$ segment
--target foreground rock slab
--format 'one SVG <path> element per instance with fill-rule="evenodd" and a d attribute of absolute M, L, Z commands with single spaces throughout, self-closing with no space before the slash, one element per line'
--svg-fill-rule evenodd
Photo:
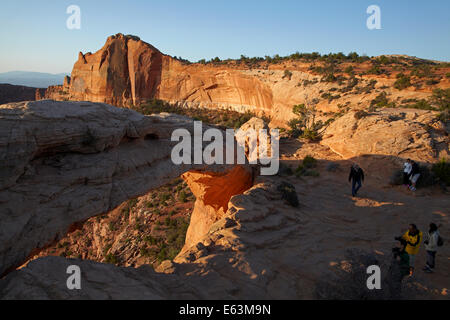
<path fill-rule="evenodd" d="M 66 234 L 73 224 L 82 222 L 93 216 L 109 212 L 127 200 L 144 194 L 150 190 L 165 184 L 194 167 L 189 165 L 174 166 L 171 160 L 172 143 L 170 137 L 175 129 L 184 128 L 193 133 L 193 122 L 188 118 L 166 114 L 148 117 L 128 109 L 113 107 L 105 104 L 85 102 L 60 102 L 44 101 L 15 103 L 0 106 L 0 275 L 24 262 L 34 249 L 42 248 Z M 216 170 L 211 165 L 208 170 Z M 199 164 L 196 169 L 204 167 Z"/>

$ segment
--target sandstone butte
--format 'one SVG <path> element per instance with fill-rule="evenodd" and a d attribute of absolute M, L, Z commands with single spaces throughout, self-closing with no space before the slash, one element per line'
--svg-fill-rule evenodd
<path fill-rule="evenodd" d="M 399 102 L 408 98 L 425 99 L 431 95 L 433 88 L 450 88 L 450 79 L 444 77 L 449 68 L 442 69 L 443 77 L 438 85 L 419 88 L 412 86 L 403 90 L 394 89 L 395 76 L 398 72 L 393 70 L 390 75 L 357 75 L 359 88 L 373 87 L 373 90 L 364 90 L 360 92 L 344 92 L 338 95 L 331 92 L 347 87 L 347 81 L 338 85 L 332 82 L 321 81 L 322 75 L 313 72 L 310 68 L 321 65 L 317 63 L 297 61 L 288 61 L 276 64 L 263 64 L 255 66 L 248 66 L 232 61 L 226 64 L 187 64 L 180 60 L 162 53 L 158 49 L 134 36 L 118 34 L 108 38 L 104 46 L 97 52 L 84 54 L 80 52 L 70 77 L 66 78 L 62 86 L 49 87 L 43 98 L 57 100 L 71 100 L 101 102 L 123 107 L 134 107 L 153 99 L 159 99 L 180 107 L 199 107 L 219 109 L 229 109 L 241 112 L 250 111 L 259 116 L 264 115 L 271 118 L 271 126 L 286 127 L 288 121 L 293 118 L 292 107 L 297 104 L 318 100 L 317 109 L 326 112 L 339 112 L 341 107 L 350 105 L 356 109 L 367 109 L 371 101 L 384 91 L 392 101 Z M 356 72 L 363 73 L 372 67 L 369 62 L 350 64 Z M 323 93 L 332 93 L 333 99 L 322 98 Z"/>

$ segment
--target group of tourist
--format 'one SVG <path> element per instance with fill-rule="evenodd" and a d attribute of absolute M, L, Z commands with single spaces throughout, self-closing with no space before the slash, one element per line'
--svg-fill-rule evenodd
<path fill-rule="evenodd" d="M 415 224 L 411 224 L 407 232 L 401 237 L 396 238 L 401 244 L 401 248 L 398 248 L 396 257 L 399 258 L 399 262 L 403 266 L 406 274 L 413 275 L 416 255 L 418 254 L 421 243 L 423 242 L 425 246 L 427 257 L 427 261 L 423 270 L 428 273 L 434 273 L 436 254 L 438 247 L 443 246 L 443 241 L 439 233 L 437 225 L 433 223 L 430 223 L 429 230 L 425 236 L 425 241 L 423 238 L 423 233 L 419 230 Z M 416 186 L 417 182 L 420 177 L 420 169 L 418 164 L 410 159 L 407 159 L 404 165 L 403 176 L 403 184 L 412 191 L 416 191 Z M 352 196 L 356 197 L 361 187 L 364 180 L 364 171 L 360 168 L 358 164 L 354 163 L 351 167 L 349 177 L 349 182 L 352 181 Z"/>
<path fill-rule="evenodd" d="M 443 240 L 441 237 L 436 224 L 432 223 L 429 226 L 429 230 L 426 234 L 424 240 L 422 231 L 419 230 L 415 224 L 411 224 L 403 236 L 395 238 L 397 240 L 401 243 L 401 247 L 399 251 L 400 264 L 409 267 L 409 275 L 412 276 L 415 269 L 415 263 L 416 257 L 419 252 L 421 243 L 423 238 L 427 257 L 426 263 L 423 269 L 426 273 L 433 273 L 436 265 L 436 254 L 439 247 L 443 245 Z"/>
<path fill-rule="evenodd" d="M 421 175 L 419 165 L 414 161 L 408 158 L 404 164 L 403 171 L 403 185 L 412 191 L 416 191 L 416 186 L 419 179 Z M 348 181 L 352 183 L 352 196 L 355 197 L 357 196 L 358 192 L 362 186 L 362 182 L 364 182 L 364 171 L 360 168 L 358 164 L 354 163 L 351 167 Z"/>

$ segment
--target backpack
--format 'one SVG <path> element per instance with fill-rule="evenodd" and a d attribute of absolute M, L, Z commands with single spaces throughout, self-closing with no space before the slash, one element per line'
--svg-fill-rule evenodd
<path fill-rule="evenodd" d="M 444 242 L 443 238 L 439 235 L 438 237 L 437 244 L 438 247 L 442 247 L 444 243 Z"/>

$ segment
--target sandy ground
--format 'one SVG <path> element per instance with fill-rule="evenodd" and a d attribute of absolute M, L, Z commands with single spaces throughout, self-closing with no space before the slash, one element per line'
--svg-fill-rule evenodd
<path fill-rule="evenodd" d="M 321 270 L 328 265 L 334 265 L 348 248 L 358 248 L 390 256 L 391 250 L 397 243 L 393 238 L 403 234 L 411 223 L 415 223 L 421 231 L 426 232 L 431 221 L 441 226 L 439 231 L 444 239 L 450 239 L 450 195 L 437 188 L 419 190 L 414 193 L 401 186 L 390 187 L 389 179 L 396 162 L 391 159 L 365 157 L 357 159 L 366 172 L 366 180 L 357 197 L 351 197 L 351 184 L 347 181 L 351 161 L 341 159 L 327 148 L 317 144 L 302 144 L 290 141 L 281 144 L 282 163 L 295 168 L 307 153 L 319 160 L 317 169 L 320 173 L 320 177 L 298 177 L 292 176 L 284 179 L 295 185 L 301 205 L 300 210 L 305 220 L 305 228 L 308 232 L 298 236 L 304 246 L 297 248 L 299 256 L 308 257 L 303 261 L 305 270 Z M 448 240 L 438 253 L 435 274 L 427 274 L 421 270 L 426 260 L 426 253 L 423 244 L 417 257 L 415 278 L 445 298 L 450 298 L 450 246 Z M 331 161 L 339 164 L 339 169 L 333 173 L 326 170 Z"/>

